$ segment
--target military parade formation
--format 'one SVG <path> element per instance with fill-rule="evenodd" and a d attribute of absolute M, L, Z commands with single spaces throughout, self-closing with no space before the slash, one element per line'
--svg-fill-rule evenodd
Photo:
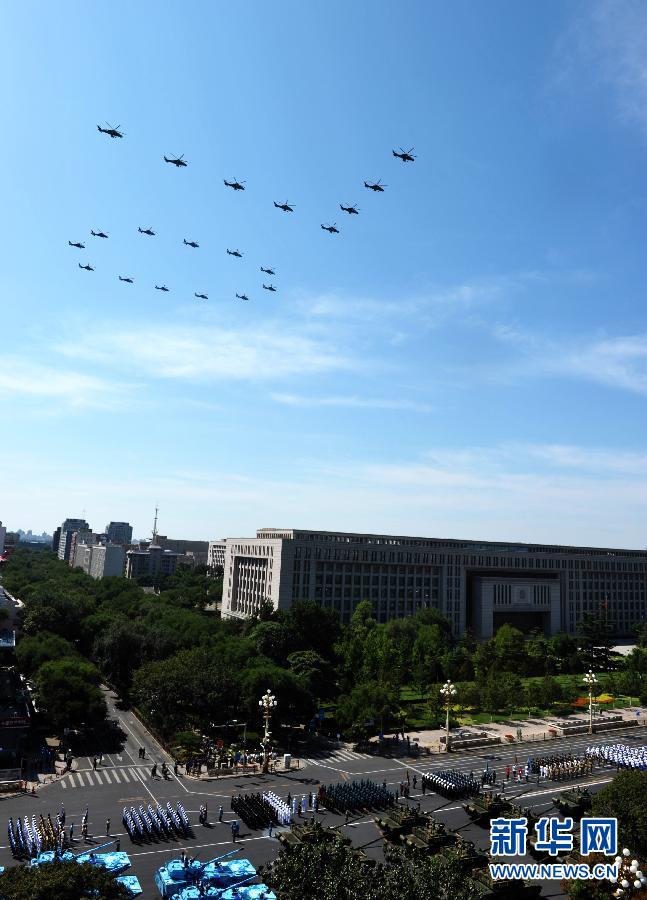
<path fill-rule="evenodd" d="M 363 779 L 329 785 L 320 785 L 318 796 L 319 805 L 334 812 L 343 813 L 369 809 L 383 809 L 393 806 L 397 800 L 397 794 L 389 790 L 384 784 L 380 785 L 370 780 Z"/>
<path fill-rule="evenodd" d="M 480 793 L 481 784 L 471 775 L 455 770 L 442 770 L 440 771 L 433 771 L 423 774 L 422 779 L 423 792 L 432 791 L 448 798 L 460 798 Z"/>
<path fill-rule="evenodd" d="M 586 756 L 591 759 L 601 764 L 611 764 L 620 768 L 647 771 L 647 746 L 631 746 L 620 743 L 609 745 L 593 746 L 586 749 Z"/>
<path fill-rule="evenodd" d="M 407 150 L 392 150 L 393 157 L 405 163 L 414 162 L 417 156 L 412 153 L 414 147 Z M 162 158 L 165 163 L 171 164 L 177 169 L 183 169 L 189 166 L 183 155 L 168 157 L 164 154 Z M 124 133 L 118 127 L 114 128 L 106 123 L 106 127 L 97 126 L 99 132 L 111 138 L 124 138 Z M 246 181 L 223 179 L 224 185 L 235 193 L 246 191 Z M 350 204 L 338 203 L 339 208 L 351 218 L 359 215 L 360 209 L 356 203 Z M 374 182 L 363 180 L 364 187 L 375 193 L 383 193 L 387 186 L 378 181 Z M 278 202 L 274 199 L 273 207 L 285 213 L 294 213 L 295 205 L 286 201 Z M 341 232 L 336 223 L 321 223 L 320 228 L 331 235 L 337 235 Z M 197 251 L 201 245 L 199 241 L 182 235 L 182 245 Z M 104 230 L 91 228 L 89 232 L 92 237 L 106 240 L 110 239 L 110 234 Z M 143 228 L 139 224 L 137 233 L 151 237 L 156 237 L 158 233 L 150 227 Z M 136 281 L 132 276 L 120 273 L 115 276 L 122 283 L 133 285 Z M 68 240 L 68 245 L 74 249 L 85 250 L 87 245 L 81 240 Z M 193 292 L 193 297 L 202 300 L 209 300 L 209 294 L 201 289 Z M 242 251 L 225 248 L 227 255 L 241 259 L 244 255 Z M 78 268 L 93 273 L 96 267 L 87 262 L 83 264 L 78 263 Z M 262 289 L 273 293 L 278 290 L 273 283 L 268 284 L 262 283 Z M 260 265 L 260 272 L 274 275 L 275 271 L 273 267 Z M 167 292 L 171 290 L 166 284 L 156 285 L 153 286 L 157 291 Z M 246 292 L 235 293 L 235 298 L 246 301 L 250 299 Z M 179 235 L 176 240 L 180 243 Z"/>
<path fill-rule="evenodd" d="M 146 809 L 141 804 L 137 809 L 133 806 L 123 808 L 122 822 L 132 842 L 138 843 L 145 841 L 165 839 L 176 837 L 180 838 L 187 837 L 190 833 L 190 822 L 182 804 L 178 801 L 174 809 L 169 800 L 164 808 L 158 804 L 155 809 L 149 804 Z"/>

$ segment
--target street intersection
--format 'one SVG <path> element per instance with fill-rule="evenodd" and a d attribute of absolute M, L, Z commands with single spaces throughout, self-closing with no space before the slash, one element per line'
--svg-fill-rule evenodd
<path fill-rule="evenodd" d="M 107 753 L 95 772 L 92 757 L 77 757 L 72 771 L 39 787 L 36 796 L 20 795 L 3 800 L 4 820 L 12 818 L 51 813 L 53 819 L 64 804 L 67 828 L 75 823 L 74 848 L 81 850 L 106 841 L 106 830 L 132 858 L 132 873 L 138 876 L 146 898 L 156 897 L 153 879 L 156 869 L 183 850 L 206 861 L 233 848 L 230 824 L 236 817 L 230 807 L 232 795 L 271 789 L 281 796 L 301 797 L 320 785 L 365 778 L 387 784 L 395 793 L 408 773 L 412 785 L 415 774 L 419 788 L 411 790 L 408 802 L 436 814 L 449 828 L 460 829 L 463 836 L 488 849 L 489 832 L 470 821 L 459 800 L 449 801 L 435 793 L 421 794 L 420 781 L 423 772 L 451 768 L 480 777 L 483 768 L 496 769 L 499 781 L 506 765 L 524 765 L 529 756 L 566 752 L 582 753 L 589 744 L 621 740 L 641 745 L 647 741 L 647 727 L 636 727 L 615 731 L 611 737 L 587 735 L 457 753 L 411 758 L 388 758 L 358 753 L 339 745 L 302 756 L 298 767 L 285 773 L 237 775 L 206 779 L 173 774 L 172 760 L 132 714 L 119 709 L 113 696 L 108 698 L 112 712 L 128 737 L 120 753 Z M 183 803 L 193 827 L 190 837 L 132 843 L 122 824 L 123 806 L 167 804 Z M 612 781 L 616 767 L 595 768 L 592 775 L 561 782 L 540 781 L 534 775 L 528 783 L 506 784 L 505 795 L 538 812 L 556 814 L 551 798 L 574 783 L 596 790 Z M 327 825 L 339 825 L 356 846 L 365 847 L 365 852 L 378 860 L 382 855 L 382 842 L 371 812 L 364 813 L 354 822 L 320 808 L 317 818 Z M 240 855 L 248 858 L 257 866 L 271 862 L 278 853 L 277 831 L 270 838 L 266 829 L 252 832 L 242 823 L 239 837 Z M 0 865 L 16 864 L 8 848 L 5 823 L 0 841 Z M 151 777 L 151 764 L 166 761 L 170 766 L 169 778 Z M 88 846 L 80 838 L 80 823 L 88 806 Z M 543 896 L 560 896 L 558 882 L 543 884 Z M 197 824 L 200 804 L 208 805 L 207 825 Z M 139 759 L 139 747 L 146 749 L 146 761 Z M 219 806 L 224 812 L 219 822 Z"/>

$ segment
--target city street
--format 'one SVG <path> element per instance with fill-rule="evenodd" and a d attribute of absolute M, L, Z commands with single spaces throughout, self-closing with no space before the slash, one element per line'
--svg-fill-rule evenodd
<path fill-rule="evenodd" d="M 110 837 L 119 839 L 132 861 L 132 873 L 137 875 L 148 899 L 156 896 L 153 880 L 155 869 L 184 849 L 205 861 L 234 848 L 229 824 L 235 817 L 230 808 L 231 795 L 272 789 L 280 795 L 298 797 L 323 784 L 369 777 L 378 783 L 385 781 L 395 792 L 407 773 L 418 776 L 418 790 L 411 790 L 409 803 L 420 803 L 423 811 L 436 811 L 442 821 L 482 847 L 488 848 L 488 831 L 470 821 L 459 800 L 448 801 L 434 793 L 421 794 L 420 777 L 423 773 L 448 767 L 479 776 L 486 766 L 497 771 L 499 781 L 506 764 L 525 764 L 528 756 L 562 752 L 582 753 L 586 745 L 622 741 L 631 744 L 643 744 L 647 738 L 647 728 L 633 728 L 597 736 L 593 742 L 588 735 L 453 754 L 448 758 L 440 754 L 416 760 L 383 758 L 356 753 L 343 747 L 319 752 L 301 760 L 299 768 L 285 774 L 231 776 L 210 780 L 187 777 L 151 778 L 151 764 L 167 758 L 153 737 L 129 714 L 112 707 L 111 713 L 118 717 L 128 737 L 121 753 L 106 755 L 95 773 L 90 756 L 76 759 L 73 772 L 39 789 L 37 796 L 8 797 L 2 804 L 4 818 L 0 865 L 12 865 L 13 861 L 6 842 L 6 819 L 50 813 L 53 819 L 64 804 L 67 825 L 75 824 L 75 846 L 80 850 L 86 846 L 80 839 L 81 816 L 89 806 L 89 839 L 97 845 L 106 839 L 106 820 L 110 818 Z M 123 807 L 169 802 L 183 804 L 193 825 L 190 839 L 163 840 L 132 844 L 121 822 Z M 556 813 L 550 799 L 572 784 L 585 785 L 594 791 L 613 780 L 615 768 L 596 768 L 592 775 L 570 781 L 538 783 L 535 776 L 528 784 L 507 784 L 505 794 L 542 813 Z M 320 809 L 317 818 L 328 825 L 341 825 L 356 846 L 365 846 L 370 856 L 380 857 L 382 843 L 370 812 L 344 826 L 344 817 Z M 241 822 L 241 856 L 247 856 L 257 866 L 272 860 L 278 851 L 277 830 L 270 839 L 266 830 L 252 832 Z M 208 825 L 197 825 L 199 805 L 208 804 Z M 560 896 L 557 884 L 544 884 L 544 896 Z M 148 760 L 142 763 L 136 751 L 145 745 Z M 223 805 L 223 822 L 218 821 L 219 806 Z"/>

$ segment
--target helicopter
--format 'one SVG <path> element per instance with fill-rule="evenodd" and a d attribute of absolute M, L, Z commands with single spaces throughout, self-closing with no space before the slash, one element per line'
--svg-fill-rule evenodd
<path fill-rule="evenodd" d="M 263 283 L 262 285 L 263 289 L 274 292 L 276 292 L 276 288 L 274 286 L 270 284 L 269 286 Z"/>
<path fill-rule="evenodd" d="M 134 283 L 132 278 L 128 277 L 123 277 L 119 275 L 118 278 L 120 281 L 130 283 L 130 284 Z"/>
<path fill-rule="evenodd" d="M 346 206 L 340 204 L 341 210 L 345 211 L 350 214 L 358 215 L 360 209 L 356 205 Z"/>
<path fill-rule="evenodd" d="M 240 182 L 236 179 L 232 182 L 230 182 L 225 179 L 223 179 L 225 185 L 231 188 L 236 191 L 241 191 L 246 190 L 244 186 L 245 182 Z"/>
<path fill-rule="evenodd" d="M 332 234 L 334 233 L 338 235 L 339 231 L 336 226 L 336 223 L 333 223 L 333 225 L 326 225 L 322 224 L 321 227 L 322 229 L 327 231 Z"/>
<path fill-rule="evenodd" d="M 153 230 L 149 228 L 145 229 L 141 229 L 141 227 L 138 227 L 138 229 L 139 233 L 144 234 L 151 236 L 153 236 L 156 234 Z"/>
<path fill-rule="evenodd" d="M 247 301 L 250 299 L 244 294 L 240 295 L 237 293 L 235 294 L 236 298 Z"/>
<path fill-rule="evenodd" d="M 189 164 L 183 160 L 183 155 L 179 157 L 173 158 L 167 158 L 164 154 L 164 161 L 173 164 L 177 167 L 185 167 Z"/>
<path fill-rule="evenodd" d="M 265 268 L 261 266 L 260 269 L 263 272 L 270 275 L 275 275 L 275 270 L 271 268 Z"/>
<path fill-rule="evenodd" d="M 232 251 L 227 248 L 227 254 L 230 255 L 240 258 L 241 258 L 243 254 L 237 249 L 233 251 Z"/>
<path fill-rule="evenodd" d="M 382 185 L 380 181 L 374 182 L 376 183 L 371 183 L 364 181 L 364 186 L 369 189 L 373 190 L 375 192 L 383 192 L 386 185 Z"/>
<path fill-rule="evenodd" d="M 90 264 L 82 265 L 79 262 L 79 268 L 89 271 L 94 271 L 94 268 L 89 265 Z"/>
<path fill-rule="evenodd" d="M 186 239 L 182 239 L 184 244 L 193 248 L 198 248 L 199 246 L 198 242 L 192 241 L 187 241 Z"/>
<path fill-rule="evenodd" d="M 170 291 L 169 290 L 165 285 L 159 286 L 155 285 L 155 289 L 166 292 Z"/>
<path fill-rule="evenodd" d="M 83 243 L 79 242 L 72 242 L 68 240 L 68 245 L 79 249 L 85 249 L 85 245 Z"/>
<path fill-rule="evenodd" d="M 403 162 L 412 161 L 416 160 L 416 156 L 412 154 L 413 147 L 408 150 L 409 151 L 404 151 L 403 148 L 400 148 L 400 152 L 392 151 L 394 157 L 400 158 Z"/>
<path fill-rule="evenodd" d="M 104 128 L 99 125 L 96 126 L 100 132 L 110 136 L 112 138 L 123 138 L 124 134 L 119 131 L 120 125 L 114 128 L 106 122 L 107 128 Z"/>
<path fill-rule="evenodd" d="M 200 293 L 196 293 L 193 295 L 197 298 L 201 299 L 208 300 L 208 296 L 205 294 Z"/>
<path fill-rule="evenodd" d="M 107 239 L 109 236 L 101 231 L 96 232 L 93 230 L 91 230 L 91 235 L 93 236 Z"/>
<path fill-rule="evenodd" d="M 274 206 L 286 212 L 294 212 L 293 206 L 292 206 L 286 201 L 281 204 L 274 201 Z"/>

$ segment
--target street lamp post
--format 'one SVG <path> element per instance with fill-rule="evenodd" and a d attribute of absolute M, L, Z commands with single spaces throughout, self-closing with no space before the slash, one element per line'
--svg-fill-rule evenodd
<path fill-rule="evenodd" d="M 589 726 L 588 733 L 593 734 L 593 691 L 594 687 L 597 683 L 596 675 L 590 669 L 589 672 L 584 675 L 584 682 L 588 689 L 589 701 Z"/>
<path fill-rule="evenodd" d="M 450 751 L 449 719 L 451 701 L 457 692 L 454 686 L 449 679 L 447 681 L 440 690 L 441 695 L 443 696 L 446 707 L 446 752 Z"/>
<path fill-rule="evenodd" d="M 259 702 L 259 706 L 261 707 L 264 721 L 264 734 L 262 746 L 263 746 L 264 756 L 262 771 L 267 774 L 269 767 L 269 744 L 271 732 L 269 728 L 272 709 L 277 706 L 277 702 L 275 698 L 268 689 Z"/>

